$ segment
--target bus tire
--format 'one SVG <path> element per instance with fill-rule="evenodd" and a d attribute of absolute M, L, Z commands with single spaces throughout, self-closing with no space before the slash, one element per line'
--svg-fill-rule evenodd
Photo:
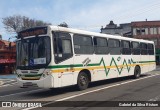
<path fill-rule="evenodd" d="M 139 66 L 136 66 L 134 70 L 134 79 L 135 79 L 139 78 L 141 74 L 141 70 Z"/>
<path fill-rule="evenodd" d="M 83 90 L 87 89 L 89 84 L 89 80 L 88 75 L 84 72 L 80 72 L 78 76 L 77 82 L 77 86 L 79 90 Z"/>

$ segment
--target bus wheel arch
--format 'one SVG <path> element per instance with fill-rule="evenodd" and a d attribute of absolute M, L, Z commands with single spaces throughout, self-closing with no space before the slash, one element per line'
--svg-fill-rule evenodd
<path fill-rule="evenodd" d="M 138 65 L 136 65 L 134 69 L 134 78 L 136 79 L 140 77 L 141 73 L 141 67 Z"/>
<path fill-rule="evenodd" d="M 85 69 L 83 70 L 81 70 L 78 75 L 77 80 L 77 88 L 80 90 L 84 90 L 88 88 L 89 83 L 91 80 L 91 74 L 89 70 Z"/>

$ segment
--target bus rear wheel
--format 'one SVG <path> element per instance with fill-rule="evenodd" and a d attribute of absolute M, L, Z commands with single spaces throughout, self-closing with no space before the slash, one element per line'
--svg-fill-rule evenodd
<path fill-rule="evenodd" d="M 141 70 L 139 66 L 136 66 L 134 70 L 134 77 L 135 79 L 139 78 L 141 74 Z"/>
<path fill-rule="evenodd" d="M 77 82 L 77 86 L 79 90 L 83 90 L 87 89 L 89 84 L 89 80 L 88 75 L 84 72 L 80 72 L 78 76 Z"/>

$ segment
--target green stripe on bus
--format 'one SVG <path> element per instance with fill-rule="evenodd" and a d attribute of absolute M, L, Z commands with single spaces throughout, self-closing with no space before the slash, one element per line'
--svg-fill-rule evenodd
<path fill-rule="evenodd" d="M 125 58 L 122 64 L 122 66 L 123 64 L 122 68 L 118 68 L 118 66 L 114 58 L 112 56 L 112 59 L 109 66 L 113 66 L 113 63 L 115 65 L 119 74 L 121 74 L 123 70 L 124 67 L 123 66 L 126 66 L 127 68 L 128 74 L 131 68 L 132 67 L 127 65 L 129 64 L 130 66 L 131 64 L 135 64 L 136 62 L 133 61 L 133 59 L 129 59 L 129 63 L 128 64 Z M 72 67 L 83 67 L 83 65 L 81 64 L 76 64 L 74 65 L 60 65 L 52 66 L 48 66 L 48 68 L 53 69 L 65 68 Z M 101 66 L 99 65 L 103 64 L 105 70 L 106 76 L 107 76 L 110 70 L 110 68 L 107 69 L 103 58 L 102 57 L 99 63 L 91 64 L 86 65 L 89 66 Z M 154 62 L 156 61 L 139 61 L 138 63 L 149 63 Z"/>
<path fill-rule="evenodd" d="M 139 63 L 151 63 L 156 61 L 139 61 Z"/>
<path fill-rule="evenodd" d="M 63 68 L 76 67 L 83 67 L 83 65 L 81 64 L 73 64 L 75 65 L 72 64 L 70 65 L 61 65 L 49 66 L 46 68 L 51 69 L 58 69 Z M 145 63 L 156 62 L 154 61 L 140 61 L 134 62 L 131 58 L 131 61 L 133 64 L 138 63 Z M 89 66 L 98 66 L 102 63 L 103 57 L 100 61 L 100 63 L 90 64 L 86 65 Z M 113 59 L 114 61 L 114 58 L 112 58 L 111 63 Z M 125 59 L 124 58 L 124 60 L 125 60 Z M 116 62 L 115 61 L 115 63 L 116 63 Z M 111 65 L 110 64 L 110 66 L 111 66 Z"/>
<path fill-rule="evenodd" d="M 124 67 L 123 67 L 119 69 L 117 64 L 114 58 L 112 56 L 112 59 L 110 65 L 111 67 L 113 62 L 114 63 L 116 67 L 119 74 L 119 76 L 122 72 Z M 127 67 L 128 73 L 130 70 L 131 66 L 128 66 L 128 65 L 125 59 L 124 58 L 123 65 L 126 65 Z M 108 76 L 109 71 L 110 73 L 110 68 L 108 68 L 108 71 L 105 65 L 105 63 L 102 65 L 104 65 L 105 73 L 106 71 L 106 76 Z M 128 64 L 131 64 L 131 61 L 130 63 Z M 134 65 L 134 62 L 132 62 L 133 63 Z M 103 62 L 104 62 L 104 61 L 103 60 Z"/>

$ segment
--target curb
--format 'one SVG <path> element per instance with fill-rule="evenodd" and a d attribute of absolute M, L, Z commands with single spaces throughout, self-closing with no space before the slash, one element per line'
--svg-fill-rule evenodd
<path fill-rule="evenodd" d="M 16 79 L 16 75 L 0 75 L 0 79 Z"/>

